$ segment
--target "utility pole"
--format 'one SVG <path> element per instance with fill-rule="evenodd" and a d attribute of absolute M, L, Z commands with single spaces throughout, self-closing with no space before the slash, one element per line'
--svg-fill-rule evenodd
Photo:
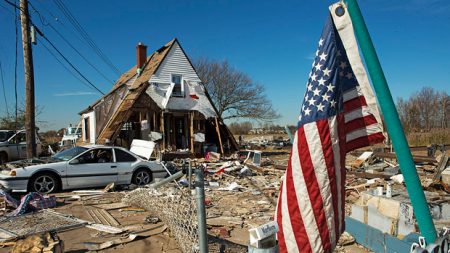
<path fill-rule="evenodd" d="M 36 157 L 36 140 L 35 133 L 36 135 L 35 118 L 35 103 L 34 80 L 33 60 L 32 55 L 32 49 L 30 33 L 30 24 L 28 8 L 28 0 L 20 0 L 20 14 L 21 20 L 22 38 L 23 50 L 24 64 L 25 80 L 26 92 L 25 123 L 27 146 L 27 158 L 31 158 Z"/>

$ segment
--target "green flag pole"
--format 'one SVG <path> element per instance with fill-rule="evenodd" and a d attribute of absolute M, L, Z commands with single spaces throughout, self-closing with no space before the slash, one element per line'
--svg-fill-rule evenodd
<path fill-rule="evenodd" d="M 416 169 L 396 108 L 385 77 L 369 33 L 357 2 L 357 0 L 347 0 L 347 6 L 361 50 L 363 55 L 377 96 L 387 129 L 392 141 L 397 157 L 400 168 L 405 180 L 406 186 L 414 211 L 420 231 L 428 243 L 434 242 L 437 236 L 436 231 L 422 187 Z"/>

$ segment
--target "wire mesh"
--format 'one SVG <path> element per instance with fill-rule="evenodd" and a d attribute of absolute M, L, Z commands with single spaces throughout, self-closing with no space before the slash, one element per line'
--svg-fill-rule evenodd
<path fill-rule="evenodd" d="M 141 188 L 133 191 L 125 196 L 123 202 L 126 204 L 140 207 L 145 209 L 163 221 L 169 228 L 171 235 L 174 237 L 183 253 L 195 253 L 200 252 L 199 247 L 197 213 L 195 197 L 189 189 L 180 189 L 168 187 L 162 187 L 157 189 Z"/>

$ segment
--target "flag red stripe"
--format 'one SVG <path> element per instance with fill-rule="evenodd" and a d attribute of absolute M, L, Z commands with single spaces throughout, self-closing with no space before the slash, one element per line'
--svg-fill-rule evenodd
<path fill-rule="evenodd" d="M 371 114 L 360 118 L 355 119 L 346 123 L 345 124 L 345 129 L 347 133 L 361 128 L 365 128 L 367 126 L 374 124 L 378 123 L 377 122 L 376 118 Z"/>
<path fill-rule="evenodd" d="M 319 185 L 311 159 L 311 156 L 303 127 L 300 127 L 298 131 L 298 149 L 300 160 L 301 167 L 308 192 L 309 197 L 312 201 L 311 200 L 311 204 L 317 225 L 320 229 L 319 233 L 322 241 L 323 248 L 325 252 L 329 252 L 331 249 L 331 243 L 329 235 L 329 229 L 327 223 L 327 218 L 325 214 L 324 207 Z"/>
<path fill-rule="evenodd" d="M 298 155 L 296 154 L 292 154 L 290 160 L 286 174 L 286 183 L 287 204 L 289 212 L 292 229 L 299 249 L 302 252 L 313 252 L 310 246 L 309 241 L 299 207 L 299 204 L 297 200 L 296 190 L 294 184 L 292 172 L 292 169 L 300 169 L 298 168 L 292 168 L 291 162 L 292 158 L 292 155 Z M 287 193 L 292 193 L 288 195 Z"/>
<path fill-rule="evenodd" d="M 327 120 L 317 120 L 317 126 L 320 137 L 324 157 L 328 174 L 328 177 L 330 181 L 330 185 L 332 198 L 334 215 L 335 219 L 334 218 L 335 224 L 335 232 L 334 230 L 336 241 L 340 234 L 339 228 L 338 201 L 336 179 L 335 172 L 334 159 L 334 155 L 332 145 L 329 125 Z"/>
<path fill-rule="evenodd" d="M 345 229 L 345 199 L 346 195 L 345 191 L 346 171 L 345 167 L 346 147 L 346 136 L 345 127 L 340 127 L 345 125 L 345 118 L 343 113 L 336 115 L 337 120 L 338 124 L 337 128 L 338 132 L 339 142 L 340 157 L 341 179 L 340 185 L 341 189 L 340 194 L 341 192 L 341 206 L 343 209 L 341 213 L 341 217 L 338 217 L 343 221 L 342 223 L 342 227 L 340 227 L 340 232 L 343 233 Z"/>
<path fill-rule="evenodd" d="M 346 112 L 350 112 L 363 106 L 366 106 L 367 104 L 365 99 L 364 96 L 361 96 L 357 97 L 345 102 L 344 105 L 344 111 Z"/>
<path fill-rule="evenodd" d="M 279 194 L 277 208 L 277 217 L 275 217 L 279 227 L 279 230 L 277 234 L 278 239 L 279 247 L 280 252 L 287 252 L 286 247 L 284 234 L 282 222 L 282 195 L 287 193 L 283 192 L 283 181 L 281 184 L 280 190 L 281 189 Z"/>
<path fill-rule="evenodd" d="M 360 137 L 346 143 L 346 152 L 350 152 L 351 151 L 362 147 L 371 145 L 373 144 L 382 142 L 384 140 L 384 136 L 382 132 L 379 132 L 365 136 Z"/>

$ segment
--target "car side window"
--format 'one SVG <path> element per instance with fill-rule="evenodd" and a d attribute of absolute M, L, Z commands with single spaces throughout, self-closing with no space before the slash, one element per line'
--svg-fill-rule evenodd
<path fill-rule="evenodd" d="M 117 162 L 132 162 L 136 161 L 136 158 L 130 154 L 124 151 L 119 149 L 115 149 L 116 161 Z"/>
<path fill-rule="evenodd" d="M 93 163 L 107 163 L 112 162 L 112 150 L 110 149 L 94 149 L 88 151 L 77 158 L 80 164 Z"/>
<path fill-rule="evenodd" d="M 22 133 L 19 133 L 15 136 L 13 137 L 12 142 L 14 144 L 26 143 L 26 134 L 24 132 L 20 132 Z"/>

